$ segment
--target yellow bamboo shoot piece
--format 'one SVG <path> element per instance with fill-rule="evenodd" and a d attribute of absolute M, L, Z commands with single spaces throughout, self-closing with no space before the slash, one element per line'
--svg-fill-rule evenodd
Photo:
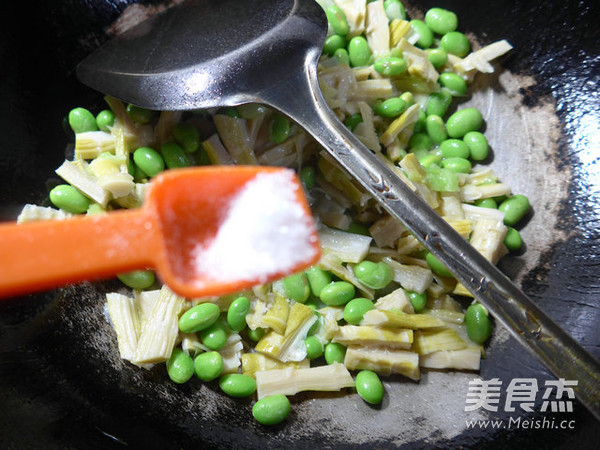
<path fill-rule="evenodd" d="M 310 361 L 307 359 L 297 362 L 283 362 L 260 353 L 243 353 L 241 359 L 242 373 L 254 377 L 255 373 L 259 371 L 278 369 L 282 369 L 290 367 L 295 369 L 304 368 L 310 368 Z"/>
<path fill-rule="evenodd" d="M 393 327 L 415 329 L 442 327 L 446 325 L 442 320 L 426 314 L 408 314 L 398 311 L 388 311 L 373 309 L 365 313 L 361 325 L 373 325 L 385 327 Z"/>
<path fill-rule="evenodd" d="M 453 330 L 449 328 L 444 329 L 422 330 L 415 331 L 413 350 L 421 355 L 425 355 L 442 350 L 457 350 L 466 348 L 468 344 L 460 338 L 460 336 Z"/>
<path fill-rule="evenodd" d="M 178 326 L 178 317 L 186 299 L 175 294 L 165 286 L 163 286 L 156 302 L 153 306 L 150 316 L 146 321 L 142 330 L 140 336 L 134 357 L 132 362 L 136 364 L 148 364 L 162 362 L 168 360 L 172 352 L 179 333 Z"/>
<path fill-rule="evenodd" d="M 283 296 L 276 294 L 274 303 L 262 319 L 262 323 L 272 329 L 279 334 L 285 334 L 286 326 L 290 310 L 288 302 Z"/>
<path fill-rule="evenodd" d="M 435 369 L 478 370 L 480 370 L 481 348 L 476 346 L 472 346 L 458 350 L 444 350 L 431 353 L 420 358 L 420 363 L 421 367 Z"/>
<path fill-rule="evenodd" d="M 306 391 L 338 391 L 343 388 L 349 387 L 353 387 L 355 383 L 347 368 L 343 364 L 337 363 L 333 364 L 303 369 L 299 369 L 289 368 L 274 370 L 259 371 L 255 373 L 258 399 L 271 395 L 279 394 L 288 395 L 294 395 L 299 392 Z"/>
<path fill-rule="evenodd" d="M 108 293 L 106 296 L 108 310 L 112 324 L 117 336 L 117 340 L 119 351 L 121 358 L 130 361 L 133 359 L 138 342 L 140 331 L 138 312 L 135 303 L 135 299 L 118 293 Z"/>
<path fill-rule="evenodd" d="M 258 162 L 255 154 L 250 142 L 250 135 L 248 131 L 246 120 L 239 118 L 231 117 L 221 114 L 217 114 L 213 116 L 215 125 L 224 145 L 237 164 L 243 164 L 256 165 Z"/>
<path fill-rule="evenodd" d="M 386 375 L 395 374 L 401 374 L 415 380 L 420 380 L 419 359 L 418 353 L 403 350 L 356 347 L 351 346 L 347 348 L 344 364 L 349 370 L 371 370 L 380 374 Z"/>
<path fill-rule="evenodd" d="M 255 350 L 284 362 L 295 361 L 300 361 L 306 358 L 306 347 L 304 342 L 311 326 L 316 322 L 317 318 L 312 309 L 309 307 L 300 303 L 294 303 L 290 311 L 284 336 L 272 330 L 267 333 L 256 345 Z"/>
<path fill-rule="evenodd" d="M 338 342 L 346 346 L 351 345 L 372 346 L 409 349 L 413 341 L 413 331 L 406 329 L 383 328 L 367 326 L 346 325 L 340 327 L 333 338 L 333 342 Z"/>

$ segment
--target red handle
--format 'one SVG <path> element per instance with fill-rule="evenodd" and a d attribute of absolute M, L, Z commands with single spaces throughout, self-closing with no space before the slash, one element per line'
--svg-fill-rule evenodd
<path fill-rule="evenodd" d="M 0 224 L 0 297 L 6 297 L 39 291 L 89 279 L 106 278 L 126 271 L 151 267 L 156 255 L 162 251 L 156 222 L 146 208 L 136 210 L 120 211 L 102 215 L 80 216 L 64 220 L 43 221 L 20 224 Z"/>

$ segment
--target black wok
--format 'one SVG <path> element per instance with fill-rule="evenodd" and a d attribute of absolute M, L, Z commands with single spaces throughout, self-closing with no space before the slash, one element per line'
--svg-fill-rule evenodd
<path fill-rule="evenodd" d="M 444 447 L 459 448 L 596 448 L 600 438 L 599 423 L 576 401 L 571 412 L 541 413 L 541 389 L 532 413 L 504 411 L 505 389 L 496 412 L 482 414 L 482 418 L 529 421 L 538 428 L 466 429 L 464 409 L 468 383 L 476 374 L 428 373 L 418 385 L 396 377 L 386 381 L 388 394 L 381 408 L 368 408 L 356 395 L 317 397 L 302 394 L 294 398 L 293 412 L 284 425 L 268 429 L 257 424 L 250 415 L 250 402 L 224 398 L 212 384 L 172 385 L 160 368 L 148 372 L 126 365 L 118 358 L 114 336 L 102 313 L 102 291 L 119 288 L 119 283 L 107 281 L 2 302 L 0 306 L 0 448 L 231 448 L 235 447 L 348 448 Z M 505 258 L 500 265 L 555 320 L 561 324 L 595 356 L 600 357 L 600 77 L 600 3 L 591 0 L 532 2 L 491 0 L 487 2 L 427 0 L 417 3 L 421 12 L 437 5 L 457 12 L 461 29 L 485 44 L 506 37 L 515 47 L 493 75 L 479 77 L 469 101 L 481 106 L 495 157 L 489 163 L 514 190 L 529 195 L 535 209 L 523 231 L 527 252 Z M 77 63 L 115 31 L 114 23 L 132 0 L 59 0 L 52 2 L 1 2 L 0 55 L 2 78 L 0 85 L 0 220 L 13 220 L 24 203 L 46 204 L 48 188 L 57 181 L 53 171 L 62 162 L 71 134 L 62 123 L 70 108 L 83 105 L 95 111 L 103 106 L 102 96 L 78 83 L 73 72 Z M 513 378 L 535 378 L 541 386 L 553 377 L 501 329 L 497 328 L 480 372 L 483 379 L 499 378 L 505 387 Z M 151 11 L 165 2 L 141 1 Z M 551 429 L 540 424 L 554 419 Z"/>

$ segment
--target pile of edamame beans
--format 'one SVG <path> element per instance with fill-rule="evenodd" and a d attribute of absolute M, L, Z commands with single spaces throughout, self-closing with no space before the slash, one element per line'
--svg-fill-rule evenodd
<path fill-rule="evenodd" d="M 471 173 L 474 166 L 488 160 L 490 145 L 481 130 L 484 121 L 481 112 L 474 108 L 460 108 L 448 115 L 452 101 L 467 97 L 469 78 L 452 70 L 452 57 L 463 58 L 471 51 L 470 41 L 458 30 L 458 19 L 454 13 L 441 8 L 427 10 L 423 20 L 407 20 L 404 5 L 398 0 L 375 0 L 382 3 L 389 24 L 407 21 L 409 34 L 416 48 L 424 51 L 429 62 L 439 72 L 436 87 L 425 95 L 421 90 L 397 92 L 391 97 L 378 99 L 371 104 L 378 136 L 414 104 L 419 104 L 418 118 L 412 127 L 412 135 L 391 160 L 395 164 L 411 153 L 415 156 L 426 175 L 423 181 L 430 190 L 436 193 L 456 191 L 461 176 Z M 220 352 L 231 333 L 239 333 L 248 347 L 262 338 L 266 330 L 262 328 L 248 329 L 246 320 L 252 309 L 252 300 L 241 294 L 223 312 L 215 303 L 199 303 L 180 315 L 178 325 L 181 333 L 197 335 L 206 350 L 194 356 L 177 346 L 166 364 L 167 374 L 174 383 L 184 383 L 195 377 L 203 382 L 215 382 L 224 393 L 233 397 L 250 397 L 256 392 L 256 381 L 252 376 L 239 373 L 223 374 L 223 358 Z M 281 281 L 288 302 L 299 302 L 312 307 L 319 319 L 307 334 L 305 341 L 307 359 L 323 364 L 343 363 L 346 348 L 338 342 L 324 342 L 317 334 L 323 320 L 318 310 L 323 307 L 343 308 L 343 324 L 360 325 L 365 313 L 375 308 L 374 301 L 361 295 L 355 284 L 331 271 L 316 266 L 304 272 L 292 275 Z M 374 57 L 365 34 L 351 35 L 349 23 L 341 7 L 331 1 L 319 1 L 324 8 L 330 25 L 330 33 L 324 44 L 322 57 L 351 68 L 371 67 L 376 76 L 396 80 L 413 73 L 407 59 L 394 47 L 388 55 Z M 183 120 L 172 127 L 170 140 L 154 147 L 146 145 L 129 150 L 129 173 L 137 183 L 145 183 L 166 169 L 215 163 L 203 145 L 204 137 L 192 122 Z M 518 194 L 475 200 L 474 206 L 497 209 L 503 213 L 507 232 L 503 243 L 509 251 L 518 251 L 523 244 L 518 229 L 531 209 L 527 197 Z M 377 293 L 385 293 L 396 283 L 392 266 L 375 259 L 362 261 L 352 266 L 352 274 L 359 283 Z M 105 210 L 73 186 L 62 184 L 52 188 L 49 196 L 51 203 L 58 208 L 74 214 L 92 214 Z M 95 115 L 83 108 L 75 108 L 69 113 L 68 122 L 75 135 L 92 131 L 110 132 L 115 123 L 115 112 L 108 108 Z M 251 411 L 258 422 L 266 426 L 281 423 L 290 413 L 290 402 L 285 395 L 266 396 L 255 403 Z M 483 305 L 472 303 L 466 310 L 464 321 L 469 338 L 476 344 L 484 344 L 492 332 L 492 323 Z M 270 111 L 265 127 L 266 147 L 276 147 L 301 132 L 286 117 Z M 371 370 L 360 370 L 356 375 L 356 391 L 364 401 L 376 405 L 383 400 L 384 390 L 378 374 Z M 314 151 L 297 166 L 300 177 L 308 193 L 323 186 L 323 174 L 319 171 L 318 156 Z M 119 279 L 130 288 L 140 290 L 155 288 L 158 283 L 152 271 L 142 270 L 119 275 Z M 420 246 L 407 255 L 431 270 L 441 280 L 453 278 L 451 272 Z M 358 234 L 369 234 L 369 227 L 376 220 L 375 209 L 359 211 L 350 207 L 351 223 L 346 230 Z M 258 104 L 209 112 L 247 121 L 264 115 L 266 109 Z M 128 104 L 126 111 L 129 119 L 138 126 L 155 124 L 159 113 Z M 431 293 L 405 290 L 415 314 L 424 313 L 431 307 Z M 360 113 L 343 113 L 343 122 L 353 131 L 364 119 Z M 120 207 L 112 203 L 108 209 Z"/>

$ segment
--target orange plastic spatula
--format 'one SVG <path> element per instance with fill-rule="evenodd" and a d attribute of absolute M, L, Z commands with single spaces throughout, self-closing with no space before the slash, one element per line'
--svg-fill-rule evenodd
<path fill-rule="evenodd" d="M 288 169 L 247 166 L 221 166 L 172 170 L 159 175 L 152 181 L 142 208 L 134 210 L 120 210 L 101 215 L 81 216 L 59 221 L 43 221 L 20 224 L 0 224 L 0 297 L 19 295 L 85 280 L 104 278 L 135 269 L 155 268 L 160 278 L 175 292 L 188 298 L 219 295 L 238 291 L 307 268 L 318 260 L 320 253 L 316 229 L 300 184 L 295 174 Z"/>

